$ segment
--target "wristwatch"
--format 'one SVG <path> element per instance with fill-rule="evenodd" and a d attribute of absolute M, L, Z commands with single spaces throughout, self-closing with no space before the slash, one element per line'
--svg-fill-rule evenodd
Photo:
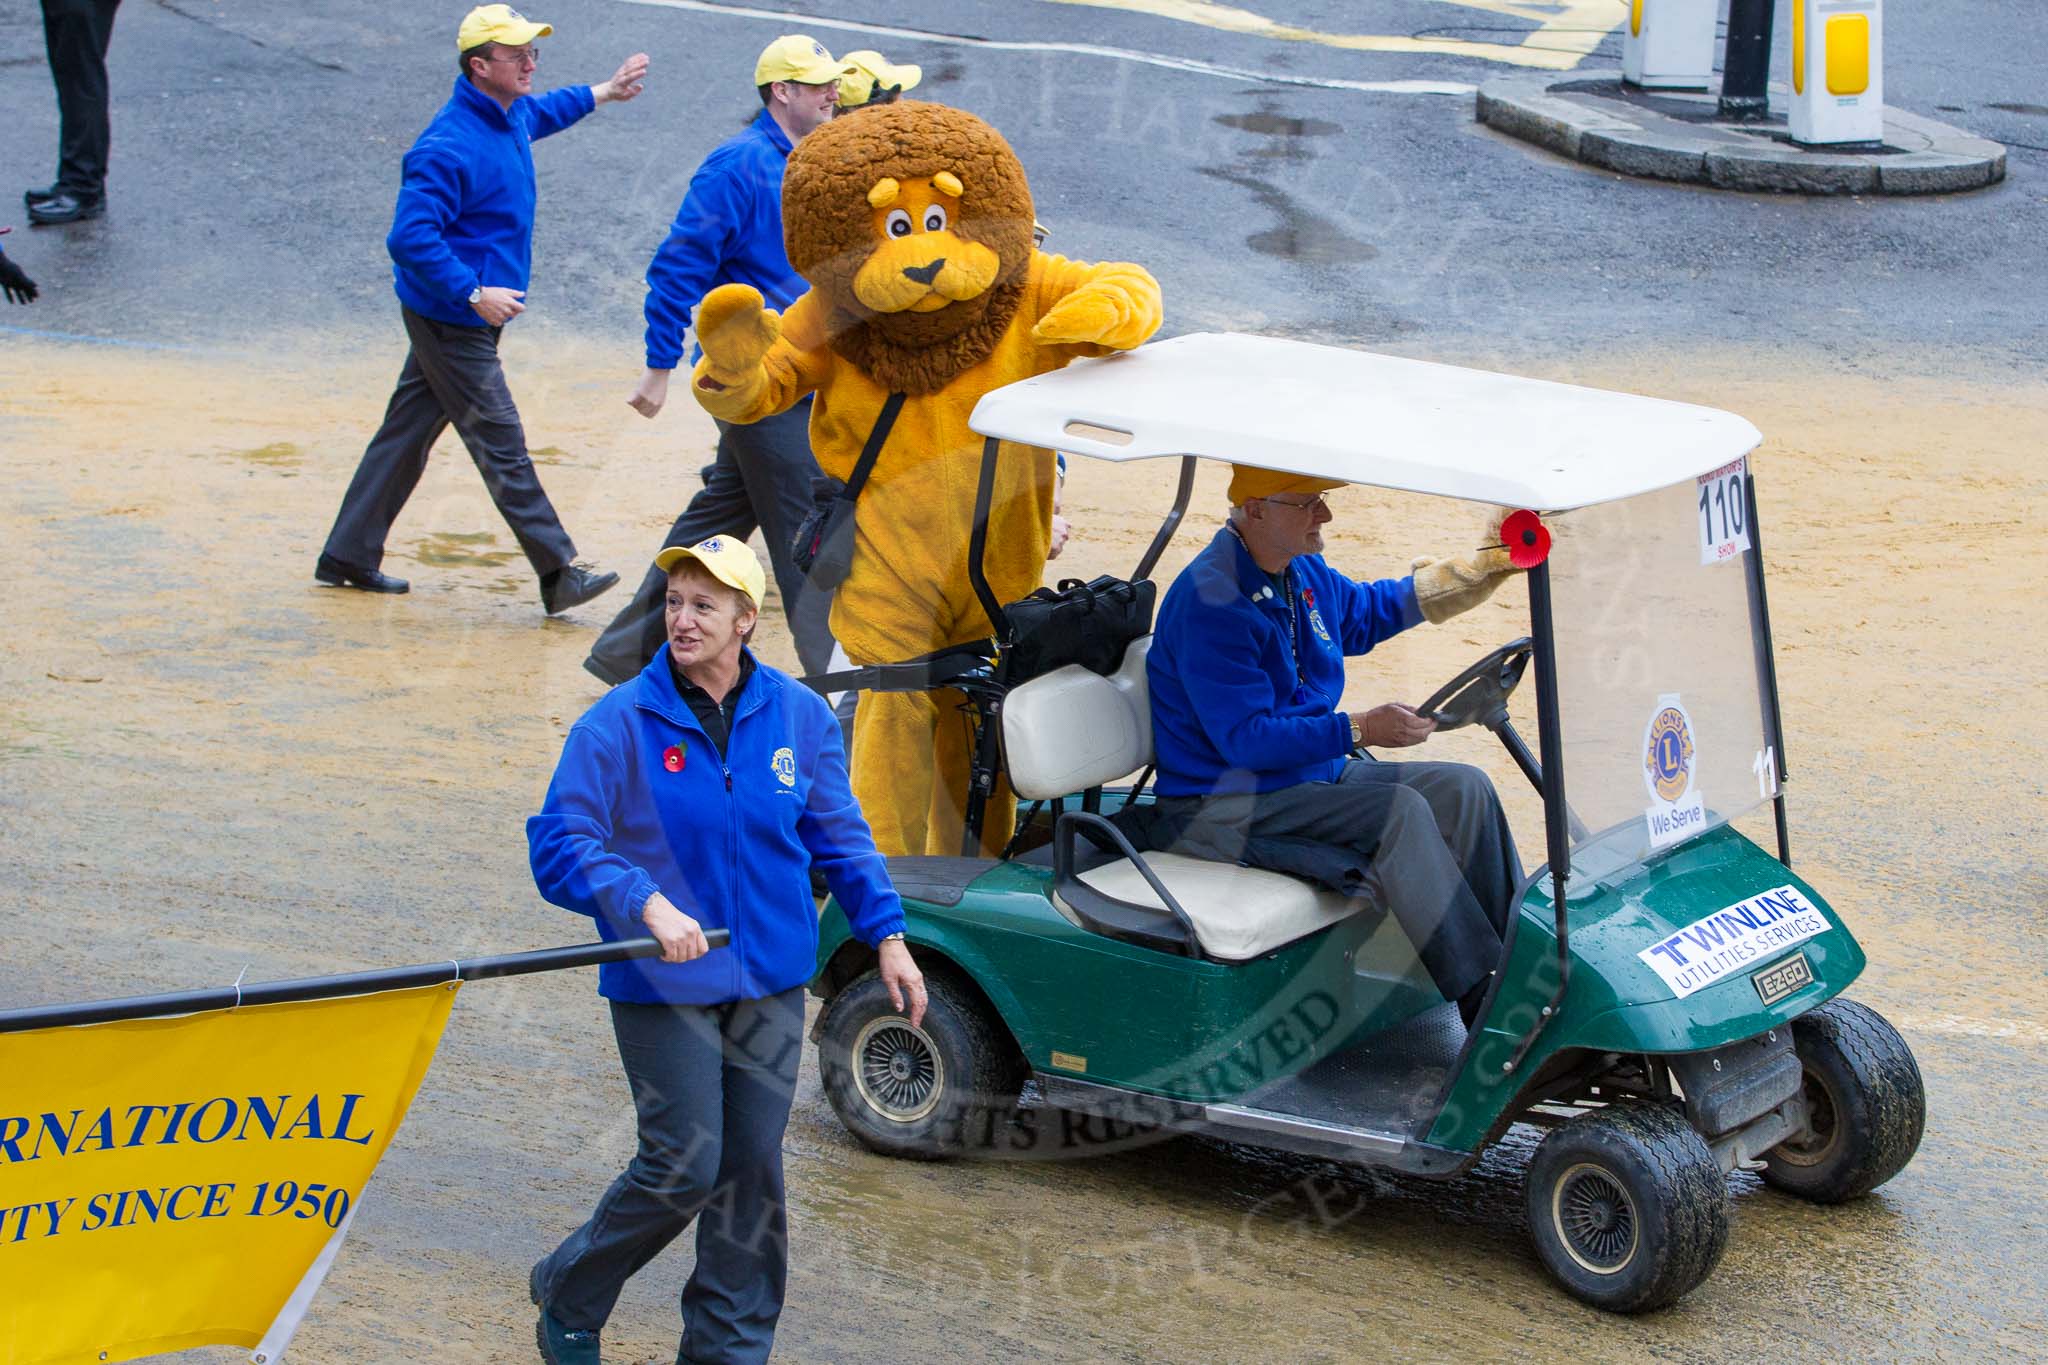
<path fill-rule="evenodd" d="M 898 931 L 884 936 L 876 944 L 878 949 L 882 944 L 894 941 L 899 942 L 905 941 L 906 937 L 905 932 Z"/>
<path fill-rule="evenodd" d="M 1354 714 L 1349 717 L 1350 734 L 1352 745 L 1356 747 L 1362 747 L 1364 743 L 1363 731 L 1357 716 Z"/>
<path fill-rule="evenodd" d="M 483 287 L 480 283 L 474 287 L 468 296 L 468 303 L 473 306 L 480 302 L 483 292 Z"/>

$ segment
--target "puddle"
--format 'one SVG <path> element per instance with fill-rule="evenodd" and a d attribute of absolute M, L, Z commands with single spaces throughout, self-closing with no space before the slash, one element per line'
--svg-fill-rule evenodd
<path fill-rule="evenodd" d="M 496 568 L 524 558 L 518 549 L 500 550 L 485 548 L 497 544 L 497 537 L 491 532 L 439 532 L 426 537 L 414 549 L 412 558 L 422 564 L 440 567 L 473 567 Z"/>
<path fill-rule="evenodd" d="M 1215 123 L 1238 130 L 1266 136 L 1283 137 L 1325 136 L 1343 132 L 1342 126 L 1330 121 L 1287 116 L 1270 111 L 1259 111 L 1246 114 L 1223 114 L 1212 117 Z"/>
<path fill-rule="evenodd" d="M 1377 248 L 1346 233 L 1333 222 L 1306 209 L 1290 195 L 1270 182 L 1238 172 L 1212 168 L 1202 170 L 1201 174 L 1250 190 L 1257 201 L 1281 220 L 1275 227 L 1246 237 L 1246 244 L 1259 254 L 1310 265 L 1352 264 L 1372 260 L 1379 254 Z"/>
<path fill-rule="evenodd" d="M 300 447 L 294 443 L 281 441 L 247 449 L 229 451 L 227 456 L 274 468 L 283 469 L 296 469 L 303 461 L 303 453 Z"/>
<path fill-rule="evenodd" d="M 528 453 L 531 460 L 537 464 L 556 466 L 573 463 L 568 452 L 559 446 L 550 445 L 543 447 L 529 449 Z"/>

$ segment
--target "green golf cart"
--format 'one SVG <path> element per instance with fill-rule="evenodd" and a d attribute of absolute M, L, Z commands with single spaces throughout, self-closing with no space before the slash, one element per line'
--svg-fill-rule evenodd
<path fill-rule="evenodd" d="M 1506 536 L 1527 569 L 1527 632 L 1484 655 L 1423 703 L 1444 729 L 1484 726 L 1542 797 L 1544 862 L 1522 886 L 1499 970 L 1474 1030 L 1435 992 L 1405 934 L 1379 907 L 1281 874 L 1134 847 L 1113 815 L 1145 795 L 1152 753 L 1145 664 L 1149 635 L 1131 638 L 1112 672 L 1070 664 L 1019 679 L 1003 671 L 1011 617 L 972 570 L 997 634 L 987 648 L 865 670 L 855 686 L 959 688 L 980 730 L 967 847 L 997 771 L 1031 807 L 1004 857 L 891 858 L 931 1002 L 920 1027 L 898 1014 L 836 903 L 825 906 L 815 991 L 825 1002 L 814 1035 L 829 1101 L 850 1131 L 874 1151 L 916 1158 L 1001 1150 L 1020 1100 L 1145 1130 L 1182 1131 L 1420 1176 L 1457 1177 L 1514 1123 L 1547 1130 L 1527 1169 L 1527 1217 L 1541 1261 L 1578 1298 L 1623 1313 L 1668 1305 L 1707 1277 L 1727 1239 L 1727 1173 L 1745 1167 L 1779 1189 L 1823 1203 L 1857 1198 L 1899 1173 L 1916 1150 L 1925 1120 L 1922 1080 L 1904 1041 L 1879 1015 L 1841 996 L 1865 965 L 1859 945 L 1816 889 L 1791 872 L 1783 792 L 1785 763 L 1750 456 L 1761 437 L 1739 416 L 1695 406 L 1266 337 L 1194 334 L 991 392 L 972 418 L 985 440 L 982 524 L 1001 440 L 1115 461 L 1180 457 L 1176 500 L 1130 581 L 1146 581 L 1187 506 L 1198 457 L 1527 510 Z M 1533 672 L 1534 751 L 1511 720 L 1509 699 Z M 1732 822 L 1772 806 L 1774 853 Z"/>

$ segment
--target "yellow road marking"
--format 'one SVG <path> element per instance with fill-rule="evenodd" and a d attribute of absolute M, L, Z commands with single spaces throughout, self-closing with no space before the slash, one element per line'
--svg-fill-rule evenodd
<path fill-rule="evenodd" d="M 1571 70 L 1625 19 L 1625 9 L 1614 0 L 1564 0 L 1563 5 L 1522 5 L 1510 0 L 1443 0 L 1449 4 L 1530 20 L 1538 25 L 1519 45 L 1447 38 L 1328 33 L 1282 23 L 1247 9 L 1206 0 L 1051 0 L 1060 3 L 1133 12 L 1271 40 L 1305 42 L 1343 50 L 1462 56 L 1513 65 L 1561 70 Z"/>

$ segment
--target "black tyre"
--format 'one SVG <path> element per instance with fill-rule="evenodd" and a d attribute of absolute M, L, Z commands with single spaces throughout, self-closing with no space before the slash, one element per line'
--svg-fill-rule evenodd
<path fill-rule="evenodd" d="M 893 1005 L 877 972 L 869 971 L 837 994 L 827 1005 L 817 1045 L 826 1096 L 844 1125 L 868 1148 L 887 1155 L 929 1160 L 987 1149 L 1001 1142 L 1014 1111 L 1022 1079 L 1021 1061 L 1006 1030 L 969 987 L 947 975 L 927 970 L 928 1003 L 921 1025 L 916 1027 Z"/>
<path fill-rule="evenodd" d="M 1625 1102 L 1577 1118 L 1552 1131 L 1540 1145 L 1527 1173 L 1527 1212 L 1535 1244 L 1546 1267 L 1570 1293 L 1594 1306 L 1620 1313 L 1644 1312 L 1668 1305 L 1703 1281 L 1718 1261 L 1727 1238 L 1727 1186 L 1713 1154 L 1680 1112 L 1653 1104 Z"/>
<path fill-rule="evenodd" d="M 1842 1202 L 1862 1196 L 1897 1174 L 1914 1156 L 1925 1127 L 1925 1093 L 1921 1074 L 1904 1040 L 1880 1015 L 1859 1003 L 1838 997 L 1793 1021 L 1794 1047 L 1804 1070 L 1804 1089 L 1812 1130 L 1804 1137 L 1787 1141 L 1765 1154 L 1764 1180 L 1781 1190 L 1821 1203 Z"/>

